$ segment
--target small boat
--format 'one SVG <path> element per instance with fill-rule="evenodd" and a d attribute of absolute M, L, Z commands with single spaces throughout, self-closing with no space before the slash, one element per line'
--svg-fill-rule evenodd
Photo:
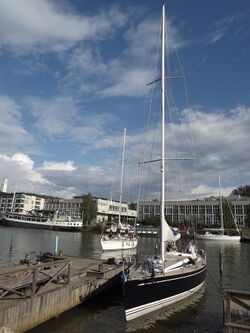
<path fill-rule="evenodd" d="M 218 229 L 211 229 L 212 232 L 207 231 L 203 234 L 196 234 L 196 239 L 200 240 L 213 241 L 225 241 L 236 242 L 240 242 L 241 238 L 240 236 L 225 235 L 224 230 Z"/>
<path fill-rule="evenodd" d="M 180 233 L 169 226 L 165 218 L 165 121 L 165 43 L 165 7 L 163 4 L 162 11 L 162 57 L 161 94 L 162 106 L 161 129 L 161 157 L 158 161 L 160 162 L 160 172 L 161 176 L 160 221 L 161 228 L 160 237 L 160 255 L 151 255 L 142 262 L 137 262 L 130 267 L 128 271 L 123 271 L 125 312 L 126 320 L 131 320 L 169 305 L 175 303 L 192 295 L 200 289 L 204 284 L 206 272 L 206 257 L 204 251 L 196 249 L 195 245 L 191 241 L 185 253 L 177 250 L 176 241 L 180 238 Z M 145 163 L 156 162 L 156 160 L 144 162 Z"/>
<path fill-rule="evenodd" d="M 224 223 L 223 213 L 223 209 L 221 191 L 221 181 L 219 176 L 219 188 L 220 208 L 220 219 L 221 225 L 219 229 L 210 229 L 203 234 L 196 233 L 195 237 L 199 240 L 213 241 L 217 241 L 236 242 L 240 242 L 241 238 L 239 230 L 234 218 L 234 215 L 233 218 L 234 222 L 238 235 L 229 235 L 225 234 Z"/>
<path fill-rule="evenodd" d="M 125 156 L 126 134 L 126 128 L 124 128 L 123 143 L 122 158 L 121 173 L 120 186 L 119 205 L 119 209 L 118 222 L 116 226 L 112 225 L 110 229 L 104 231 L 106 232 L 101 235 L 100 242 L 103 251 L 122 250 L 134 249 L 137 247 L 138 241 L 137 237 L 135 235 L 135 228 L 131 229 L 131 227 L 124 225 L 121 221 L 121 214 L 123 183 L 124 164 Z"/>
<path fill-rule="evenodd" d="M 56 230 L 73 231 L 77 231 L 81 229 L 83 225 L 83 223 L 80 219 L 71 217 L 71 216 L 59 215 L 55 213 L 51 216 L 47 214 L 43 215 L 23 214 L 12 212 L 6 212 L 1 215 L 0 222 L 1 225 L 13 227 L 22 227 L 27 228 L 46 229 Z"/>

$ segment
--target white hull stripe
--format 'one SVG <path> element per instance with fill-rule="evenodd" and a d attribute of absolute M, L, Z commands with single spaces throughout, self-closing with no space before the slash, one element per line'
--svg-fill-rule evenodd
<path fill-rule="evenodd" d="M 182 293 L 166 298 L 153 302 L 149 303 L 133 308 L 129 309 L 125 311 L 126 319 L 128 321 L 136 318 L 146 314 L 157 310 L 166 306 L 177 302 L 188 297 L 192 294 L 196 292 L 203 286 L 204 282 L 201 283 L 201 284 L 196 287 Z"/>
<path fill-rule="evenodd" d="M 21 224 L 36 225 L 49 226 L 56 227 L 58 226 L 68 228 L 66 227 L 77 228 L 82 227 L 82 222 L 74 222 L 75 221 L 70 222 L 66 222 L 50 221 L 48 220 L 43 222 L 39 222 L 31 220 L 30 221 L 26 220 L 16 219 L 12 218 L 4 217 L 4 220 L 9 223 L 16 223 Z M 73 224 L 75 223 L 75 225 Z"/>
<path fill-rule="evenodd" d="M 187 278 L 191 278 L 189 277 L 199 274 L 207 269 L 206 268 L 205 266 L 204 269 L 198 272 L 192 273 L 188 275 L 185 276 L 175 277 L 173 279 L 169 279 L 157 281 L 152 281 L 145 283 L 138 284 L 137 286 L 141 286 L 153 284 L 162 283 L 171 281 L 176 280 Z"/>
<path fill-rule="evenodd" d="M 103 250 L 117 250 L 132 249 L 137 247 L 137 245 L 138 241 L 135 239 L 133 240 L 120 240 L 102 241 L 101 239 L 101 246 Z"/>
<path fill-rule="evenodd" d="M 197 234 L 196 238 L 200 240 L 204 240 L 219 241 L 240 241 L 241 237 L 239 236 L 227 236 L 229 237 L 222 236 L 224 237 L 216 236 L 206 236 L 200 235 L 198 236 Z"/>

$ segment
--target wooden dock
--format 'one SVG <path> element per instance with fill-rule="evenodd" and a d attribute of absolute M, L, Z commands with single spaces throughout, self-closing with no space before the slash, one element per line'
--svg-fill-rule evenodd
<path fill-rule="evenodd" d="M 246 292 L 230 290 L 231 291 L 227 291 L 226 308 L 225 316 L 224 321 L 224 333 L 243 333 L 250 332 L 250 292 Z"/>
<path fill-rule="evenodd" d="M 10 328 L 12 332 L 24 332 L 76 306 L 85 300 L 116 282 L 120 279 L 119 274 L 124 268 L 124 264 L 108 264 L 104 261 L 74 257 L 52 257 L 49 262 L 29 266 L 25 265 L 15 266 L 0 272 L 0 327 Z"/>

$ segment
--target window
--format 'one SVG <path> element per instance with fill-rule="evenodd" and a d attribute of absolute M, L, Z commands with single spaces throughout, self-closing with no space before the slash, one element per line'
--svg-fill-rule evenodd
<path fill-rule="evenodd" d="M 237 215 L 242 215 L 243 214 L 243 210 L 241 205 L 236 205 L 236 212 L 235 210 L 236 214 Z"/>
<path fill-rule="evenodd" d="M 178 206 L 173 206 L 173 214 L 178 214 Z"/>
<path fill-rule="evenodd" d="M 187 205 L 186 208 L 186 214 L 189 214 L 187 215 L 191 214 L 191 208 L 193 208 L 189 205 Z"/>
<path fill-rule="evenodd" d="M 212 206 L 206 206 L 206 214 L 212 214 Z"/>
<path fill-rule="evenodd" d="M 198 214 L 198 206 L 193 206 L 193 214 Z"/>
<path fill-rule="evenodd" d="M 199 213 L 202 215 L 206 214 L 205 213 L 205 206 L 201 205 L 203 206 L 199 206 Z"/>
<path fill-rule="evenodd" d="M 180 215 L 181 214 L 185 214 L 185 206 L 179 206 Z"/>
<path fill-rule="evenodd" d="M 165 213 L 168 214 L 172 214 L 172 206 L 166 206 L 165 209 Z"/>
<path fill-rule="evenodd" d="M 215 206 L 213 206 L 213 212 L 215 215 L 219 215 L 219 206 L 217 205 Z"/>

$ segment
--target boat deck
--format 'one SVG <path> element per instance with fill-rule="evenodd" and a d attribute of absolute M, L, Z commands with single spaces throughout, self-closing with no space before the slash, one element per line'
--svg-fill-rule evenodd
<path fill-rule="evenodd" d="M 206 265 L 206 259 L 199 256 L 194 260 L 191 255 L 185 254 L 179 255 L 175 254 L 167 253 L 166 252 L 165 259 L 164 271 L 163 272 L 162 264 L 154 260 L 154 257 L 147 259 L 142 263 L 138 263 L 135 265 L 130 267 L 129 278 L 132 279 L 143 279 L 152 277 L 152 268 L 154 268 L 154 277 L 170 276 L 178 274 L 183 274 L 188 273 L 201 268 Z"/>

